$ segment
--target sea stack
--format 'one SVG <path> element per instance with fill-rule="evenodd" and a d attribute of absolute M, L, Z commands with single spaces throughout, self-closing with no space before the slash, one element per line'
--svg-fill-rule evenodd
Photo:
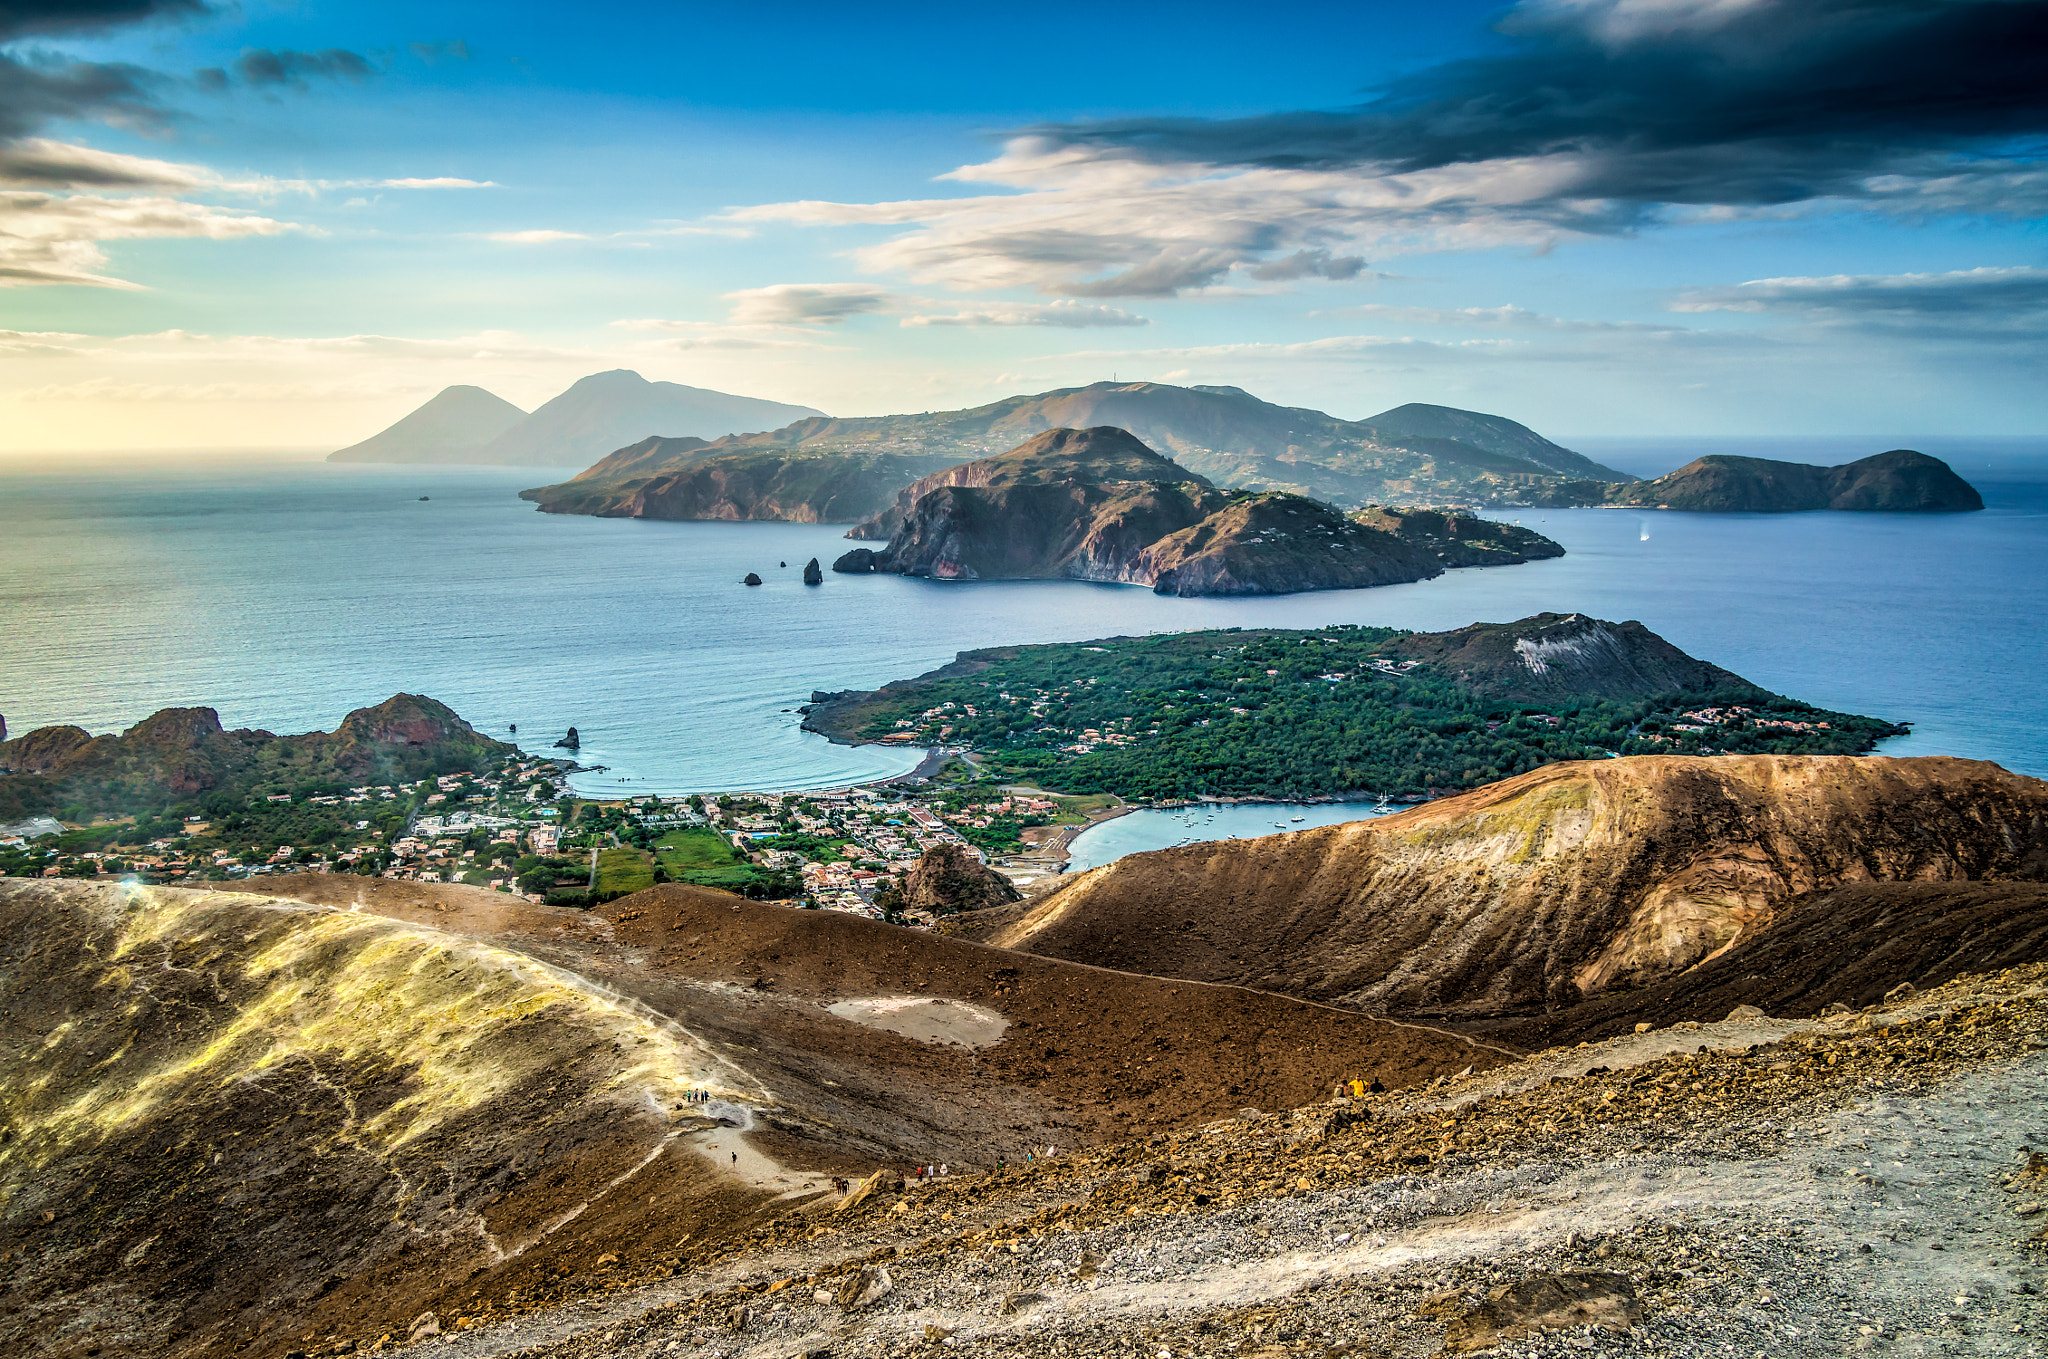
<path fill-rule="evenodd" d="M 580 739 L 577 729 L 572 726 L 567 731 L 564 737 L 555 743 L 556 748 L 564 748 L 574 751 L 580 749 Z"/>
<path fill-rule="evenodd" d="M 816 586 L 822 584 L 823 576 L 819 561 L 815 556 L 807 562 L 803 570 L 803 582 L 807 585 Z"/>
<path fill-rule="evenodd" d="M 746 586 L 759 586 L 763 584 L 763 580 L 757 573 L 749 572 L 744 577 L 742 583 Z"/>

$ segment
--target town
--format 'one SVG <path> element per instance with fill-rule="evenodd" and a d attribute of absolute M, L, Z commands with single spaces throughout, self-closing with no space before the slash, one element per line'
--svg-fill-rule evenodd
<path fill-rule="evenodd" d="M 323 872 L 427 883 L 457 883 L 498 890 L 538 903 L 585 908 L 663 882 L 689 883 L 912 925 L 933 923 L 929 912 L 897 909 L 904 874 L 934 847 L 953 845 L 1023 887 L 1060 871 L 1072 834 L 1122 806 L 1113 796 L 1073 797 L 1022 788 L 997 788 L 968 761 L 949 762 L 934 776 L 823 790 L 593 798 L 572 791 L 570 761 L 521 757 L 484 772 L 311 794 L 269 793 L 188 817 L 171 827 L 134 817 L 77 827 L 47 817 L 0 828 L 0 875 L 124 879 L 150 884 L 203 885 L 277 874 Z"/>

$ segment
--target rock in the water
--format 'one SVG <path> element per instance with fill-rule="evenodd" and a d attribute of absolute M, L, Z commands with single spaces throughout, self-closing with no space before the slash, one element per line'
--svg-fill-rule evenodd
<path fill-rule="evenodd" d="M 567 731 L 563 738 L 554 743 L 556 747 L 572 750 L 580 750 L 580 739 L 577 729 L 572 726 Z"/>
<path fill-rule="evenodd" d="M 1633 1287 L 1626 1275 L 1589 1271 L 1542 1275 L 1493 1289 L 1483 1301 L 1468 1305 L 1456 1294 L 1427 1302 L 1423 1310 L 1446 1319 L 1445 1352 L 1468 1353 L 1490 1349 L 1541 1331 L 1587 1326 L 1618 1332 L 1631 1329 L 1642 1316 Z"/>
<path fill-rule="evenodd" d="M 936 916 L 1012 903 L 1022 898 L 1009 879 L 982 864 L 970 851 L 957 844 L 945 843 L 930 848 L 906 876 L 902 888 L 903 910 L 921 910 Z"/>
<path fill-rule="evenodd" d="M 882 554 L 867 548 L 856 548 L 836 559 L 832 569 L 836 572 L 847 573 L 874 573 L 877 569 L 877 563 Z"/>
<path fill-rule="evenodd" d="M 757 573 L 749 572 L 743 579 L 743 585 L 750 586 L 759 586 L 763 584 L 762 578 Z"/>
<path fill-rule="evenodd" d="M 805 566 L 803 570 L 803 582 L 807 585 L 822 585 L 823 576 L 819 561 L 814 556 Z"/>

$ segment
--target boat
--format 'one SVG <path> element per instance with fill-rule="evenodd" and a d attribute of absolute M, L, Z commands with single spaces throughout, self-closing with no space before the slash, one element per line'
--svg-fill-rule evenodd
<path fill-rule="evenodd" d="M 1301 815 L 1297 815 L 1290 818 L 1291 821 L 1297 823 L 1302 822 L 1305 818 Z"/>

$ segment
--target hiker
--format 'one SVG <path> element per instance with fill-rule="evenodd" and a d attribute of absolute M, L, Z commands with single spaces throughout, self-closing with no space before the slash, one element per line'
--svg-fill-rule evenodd
<path fill-rule="evenodd" d="M 1376 1074 L 1369 1087 L 1369 1092 L 1374 1094 L 1385 1093 L 1385 1087 Z"/>
<path fill-rule="evenodd" d="M 946 1163 L 940 1163 L 939 1168 L 939 1173 L 941 1177 L 947 1176 L 949 1173 Z"/>
<path fill-rule="evenodd" d="M 735 1151 L 734 1153 L 731 1153 L 731 1160 L 733 1165 L 736 1166 L 737 1160 L 737 1155 Z"/>

